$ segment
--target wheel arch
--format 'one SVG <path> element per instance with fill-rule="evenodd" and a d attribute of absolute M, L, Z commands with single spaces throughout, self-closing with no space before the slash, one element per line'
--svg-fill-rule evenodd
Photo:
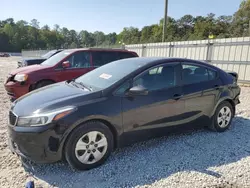
<path fill-rule="evenodd" d="M 236 106 L 233 100 L 231 99 L 225 99 L 227 100 L 223 100 L 228 102 L 232 105 L 233 111 L 233 117 L 235 114 L 235 110 L 236 112 L 235 106 Z"/>
<path fill-rule="evenodd" d="M 42 79 L 40 80 L 35 82 L 34 84 L 30 85 L 29 90 L 30 91 L 34 90 L 38 84 L 45 81 L 49 81 L 55 83 L 56 83 L 56 81 L 52 79 Z"/>
<path fill-rule="evenodd" d="M 118 133 L 113 124 L 106 120 L 99 118 L 93 118 L 95 119 L 90 119 L 82 122 L 75 126 L 70 130 L 65 137 L 63 142 L 62 143 L 61 155 L 63 159 L 65 156 L 65 147 L 70 136 L 75 129 L 89 122 L 92 122 L 97 121 L 102 123 L 108 127 L 112 134 L 113 135 L 114 149 L 118 147 Z"/>
<path fill-rule="evenodd" d="M 232 98 L 228 97 L 223 97 L 225 98 L 221 98 L 217 103 L 214 109 L 213 110 L 212 114 L 210 115 L 213 116 L 218 106 L 223 102 L 228 102 L 232 105 L 233 111 L 233 115 L 234 117 L 235 113 L 236 108 L 235 110 L 235 104 Z"/>

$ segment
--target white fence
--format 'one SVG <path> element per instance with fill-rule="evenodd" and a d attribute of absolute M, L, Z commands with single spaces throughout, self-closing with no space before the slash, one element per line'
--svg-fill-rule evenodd
<path fill-rule="evenodd" d="M 239 82 L 250 82 L 250 37 L 240 38 L 217 39 L 209 40 L 187 41 L 176 42 L 156 43 L 140 44 L 130 45 L 126 45 L 126 49 L 128 49 L 137 52 L 139 56 L 146 57 L 160 56 L 161 57 L 175 57 L 188 58 L 192 59 L 205 61 L 225 70 L 229 70 L 237 72 L 239 75 Z"/>
<path fill-rule="evenodd" d="M 25 57 L 40 57 L 50 51 L 51 50 L 22 50 L 22 56 Z"/>
<path fill-rule="evenodd" d="M 235 38 L 219 39 L 207 40 L 187 41 L 183 41 L 160 43 L 137 44 L 131 45 L 126 45 L 125 48 L 133 51 L 137 52 L 139 56 L 144 57 L 160 56 L 161 57 L 175 57 L 188 58 L 192 59 L 205 61 L 223 69 L 224 70 L 229 70 L 237 72 L 239 75 L 239 81 L 243 83 L 246 82 L 250 83 L 250 37 L 242 37 L 240 38 Z M 40 56 L 48 52 L 50 50 L 37 50 L 33 51 L 22 51 L 22 56 L 29 57 L 35 57 Z"/>

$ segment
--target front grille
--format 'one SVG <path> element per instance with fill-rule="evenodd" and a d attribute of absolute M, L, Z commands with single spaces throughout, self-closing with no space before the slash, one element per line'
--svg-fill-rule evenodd
<path fill-rule="evenodd" d="M 17 116 L 11 111 L 9 113 L 9 121 L 10 125 L 15 125 L 17 120 Z"/>

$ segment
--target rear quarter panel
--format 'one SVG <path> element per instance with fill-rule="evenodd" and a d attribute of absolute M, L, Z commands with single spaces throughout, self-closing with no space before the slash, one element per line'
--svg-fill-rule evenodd
<path fill-rule="evenodd" d="M 232 76 L 221 70 L 219 71 L 220 77 L 220 78 L 222 82 L 223 83 L 221 89 L 220 87 L 220 92 L 216 102 L 216 104 L 213 111 L 212 112 L 211 117 L 214 114 L 219 104 L 224 101 L 228 100 L 234 102 L 236 106 L 237 104 L 235 102 L 239 96 L 241 91 L 240 87 L 239 86 L 234 80 L 232 77 Z"/>

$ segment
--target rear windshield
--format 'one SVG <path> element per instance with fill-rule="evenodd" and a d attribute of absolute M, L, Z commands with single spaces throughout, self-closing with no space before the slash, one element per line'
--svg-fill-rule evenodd
<path fill-rule="evenodd" d="M 47 59 L 53 55 L 55 52 L 56 54 L 56 50 L 51 50 L 53 51 L 50 51 L 45 54 L 41 56 L 42 58 Z"/>
<path fill-rule="evenodd" d="M 55 65 L 63 59 L 69 55 L 74 51 L 71 50 L 65 50 L 63 51 L 58 53 L 48 59 L 44 61 L 41 65 L 49 66 L 53 66 Z"/>

